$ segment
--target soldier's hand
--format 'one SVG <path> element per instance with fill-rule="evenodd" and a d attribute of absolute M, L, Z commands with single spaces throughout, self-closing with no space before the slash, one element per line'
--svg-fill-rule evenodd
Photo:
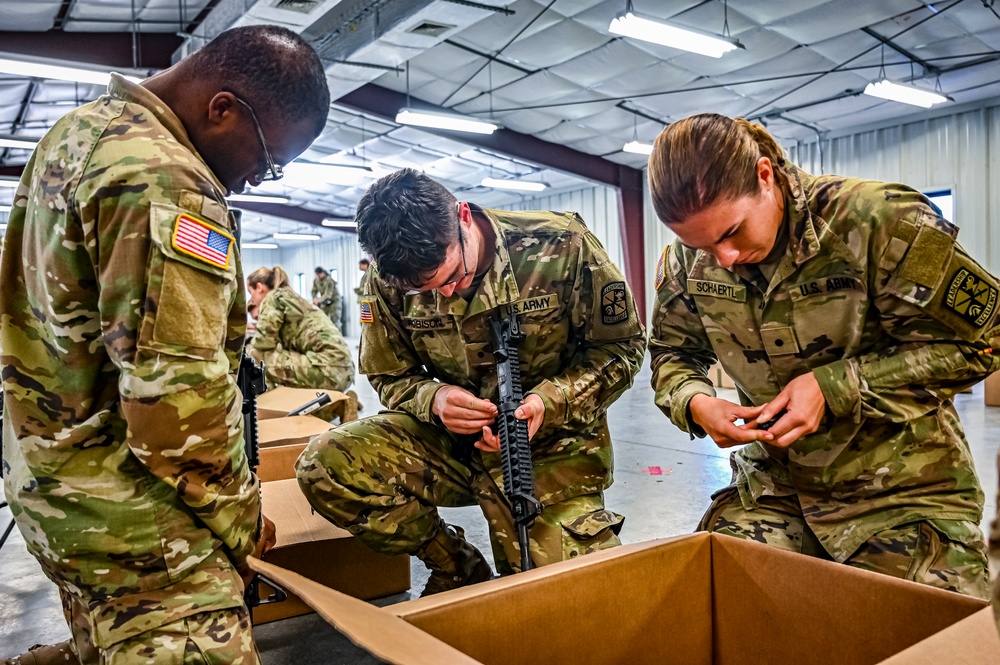
<path fill-rule="evenodd" d="M 813 373 L 809 372 L 790 381 L 774 400 L 765 405 L 757 417 L 757 421 L 766 422 L 783 411 L 785 412 L 768 431 L 775 439 L 768 442 L 779 447 L 787 447 L 802 437 L 816 432 L 825 411 L 826 404 L 824 395 Z M 755 426 L 756 423 L 747 423 Z"/>
<path fill-rule="evenodd" d="M 522 400 L 522 404 L 515 412 L 515 418 L 528 421 L 528 428 L 529 440 L 533 438 L 543 423 L 545 412 L 544 404 L 541 398 L 536 394 L 530 393 Z"/>
<path fill-rule="evenodd" d="M 515 419 L 528 421 L 528 432 L 529 440 L 535 435 L 543 423 L 545 410 L 544 404 L 539 396 L 535 394 L 530 394 L 522 400 L 522 404 L 515 412 Z M 475 447 L 485 452 L 491 452 L 495 453 L 500 451 L 500 438 L 492 432 L 489 426 L 484 426 L 482 432 L 482 439 L 476 443 Z"/>
<path fill-rule="evenodd" d="M 754 407 L 746 407 L 704 394 L 697 394 L 689 401 L 689 408 L 693 422 L 697 423 L 720 448 L 725 448 L 745 444 L 758 440 L 770 442 L 774 439 L 773 432 L 746 428 L 736 425 L 735 420 L 752 421 L 759 416 L 766 405 Z"/>
<path fill-rule="evenodd" d="M 313 298 L 312 301 L 313 305 L 319 305 L 320 301 L 318 298 Z"/>
<path fill-rule="evenodd" d="M 493 423 L 498 413 L 497 408 L 492 402 L 478 398 L 470 392 L 458 386 L 447 385 L 440 388 L 435 395 L 431 410 L 442 422 L 449 431 L 456 434 L 474 434 L 479 433 L 486 427 Z"/>

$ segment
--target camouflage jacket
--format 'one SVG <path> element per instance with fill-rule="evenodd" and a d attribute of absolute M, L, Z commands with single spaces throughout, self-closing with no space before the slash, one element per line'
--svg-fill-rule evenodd
<path fill-rule="evenodd" d="M 311 297 L 319 300 L 319 307 L 330 316 L 339 321 L 340 305 L 341 297 L 336 283 L 330 275 L 323 278 L 318 277 L 314 279 L 311 293 Z"/>
<path fill-rule="evenodd" d="M 372 264 L 361 306 L 362 333 L 360 366 L 388 408 L 406 411 L 424 422 L 441 425 L 432 412 L 433 397 L 443 384 L 459 385 L 484 399 L 498 400 L 497 379 L 487 321 L 496 312 L 516 312 L 526 338 L 520 346 L 522 388 L 541 397 L 545 407 L 545 423 L 532 441 L 536 494 L 544 505 L 602 490 L 612 482 L 613 457 L 605 410 L 631 385 L 644 353 L 644 333 L 628 285 L 599 242 L 575 213 L 494 211 L 472 208 L 489 219 L 496 236 L 494 264 L 469 302 L 456 294 L 448 298 L 436 291 L 406 292 L 386 286 Z M 502 487 L 498 455 L 483 455 L 485 464 Z"/>
<path fill-rule="evenodd" d="M 905 186 L 831 176 L 814 177 L 786 163 L 791 185 L 785 221 L 789 226 L 788 246 L 768 284 L 754 266 L 720 267 L 711 255 L 675 244 L 665 250 L 657 270 L 657 294 L 650 343 L 656 404 L 684 431 L 705 435 L 690 419 L 688 403 L 695 393 L 715 394 L 705 370 L 717 359 L 736 383 L 742 403 L 760 405 L 774 398 L 791 379 L 812 370 L 826 399 L 827 411 L 818 431 L 784 450 L 761 443 L 749 444 L 732 455 L 736 482 L 744 506 L 750 510 L 761 495 L 798 495 L 806 521 L 832 556 L 842 562 L 875 532 L 906 522 L 930 518 L 981 521 L 983 496 L 952 400 L 953 394 L 981 380 L 1000 363 L 987 352 L 997 326 L 997 282 L 956 243 L 957 229 L 938 215 L 921 194 Z"/>
<path fill-rule="evenodd" d="M 90 607 L 95 639 L 102 647 L 182 616 L 241 604 L 242 585 L 230 562 L 242 567 L 258 535 L 260 512 L 258 487 L 244 454 L 240 406 L 234 378 L 246 326 L 245 298 L 232 220 L 223 201 L 224 189 L 195 150 L 177 116 L 151 92 L 115 76 L 106 95 L 63 116 L 38 144 L 16 191 L 0 267 L 4 289 L 0 307 L 3 388 L 6 407 L 3 449 L 6 494 L 27 544 L 50 578 Z"/>
<path fill-rule="evenodd" d="M 272 290 L 261 303 L 257 325 L 257 331 L 250 344 L 251 355 L 262 361 L 267 372 L 270 355 L 277 350 L 294 351 L 307 356 L 312 366 L 329 365 L 350 367 L 353 374 L 353 358 L 346 342 L 331 320 L 319 309 L 287 287 Z"/>

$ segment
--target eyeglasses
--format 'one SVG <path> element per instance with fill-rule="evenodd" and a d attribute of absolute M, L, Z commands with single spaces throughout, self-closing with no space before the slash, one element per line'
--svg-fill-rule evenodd
<path fill-rule="evenodd" d="M 464 237 L 461 222 L 460 211 L 457 219 L 458 223 L 458 235 L 462 259 L 464 274 L 461 276 L 444 283 L 440 286 L 446 286 L 458 283 L 466 277 L 469 273 L 466 260 L 465 254 Z"/>
<path fill-rule="evenodd" d="M 268 169 L 254 176 L 259 182 L 280 180 L 284 175 L 282 167 L 274 163 L 267 146 L 262 129 L 250 104 L 238 96 L 235 92 L 223 88 L 223 90 L 232 94 L 235 99 L 247 109 L 256 129 L 265 157 Z"/>

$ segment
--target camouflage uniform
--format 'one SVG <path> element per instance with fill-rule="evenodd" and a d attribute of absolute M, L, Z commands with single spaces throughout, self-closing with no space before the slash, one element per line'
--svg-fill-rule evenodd
<path fill-rule="evenodd" d="M 350 351 L 336 326 L 316 307 L 287 287 L 272 290 L 261 303 L 256 332 L 249 346 L 250 355 L 263 362 L 268 386 L 273 387 L 280 386 L 330 389 L 344 392 L 353 382 L 355 368 Z"/>
<path fill-rule="evenodd" d="M 786 163 L 790 179 L 783 233 L 788 245 L 776 264 L 720 267 L 711 255 L 676 244 L 666 249 L 657 270 L 657 300 L 650 343 L 656 404 L 684 431 L 705 435 L 691 419 L 687 404 L 695 394 L 715 395 L 705 371 L 716 358 L 735 381 L 742 403 L 759 405 L 772 400 L 791 379 L 812 370 L 826 399 L 826 411 L 818 431 L 783 449 L 756 441 L 732 454 L 733 484 L 716 494 L 702 527 L 974 595 L 986 595 L 985 547 L 979 526 L 984 498 L 951 397 L 987 376 L 1000 362 L 986 351 L 996 331 L 997 281 L 970 258 L 955 241 L 957 229 L 938 215 L 921 195 L 905 186 L 831 176 L 814 177 Z"/>
<path fill-rule="evenodd" d="M 338 289 L 336 283 L 329 274 L 324 277 L 316 277 L 314 280 L 311 293 L 312 298 L 319 300 L 319 308 L 339 327 L 341 307 L 341 297 Z"/>
<path fill-rule="evenodd" d="M 0 267 L 4 293 L 0 306 L 3 387 L 6 404 L 3 443 L 5 492 L 27 546 L 59 590 L 82 662 L 174 662 L 164 648 L 165 635 L 188 649 L 209 648 L 220 662 L 258 663 L 247 620 L 240 574 L 260 532 L 259 484 L 248 468 L 243 446 L 242 421 L 234 377 L 246 327 L 245 291 L 223 188 L 194 149 L 179 119 L 151 92 L 115 76 L 106 95 L 64 116 L 38 144 L 16 192 Z M 208 260 L 178 238 L 178 232 L 193 225 L 215 234 L 216 259 Z M 208 634 L 194 635 L 203 624 L 216 627 Z M 199 651 L 185 655 L 195 663 Z"/>
<path fill-rule="evenodd" d="M 385 285 L 372 265 L 362 306 L 361 368 L 391 411 L 347 424 L 313 440 L 296 464 L 300 485 L 316 509 L 382 553 L 414 552 L 439 526 L 436 506 L 480 505 L 487 518 L 498 569 L 503 575 L 519 565 L 518 551 L 505 501 L 499 455 L 473 449 L 467 465 L 452 453 L 458 442 L 431 412 L 436 390 L 447 384 L 460 386 L 484 399 L 497 400 L 497 380 L 487 323 L 497 310 L 517 312 L 526 338 L 520 345 L 522 387 L 541 398 L 545 406 L 544 424 L 532 440 L 535 494 L 545 508 L 531 530 L 532 560 L 541 565 L 617 544 L 622 517 L 604 509 L 603 490 L 612 483 L 613 456 L 605 411 L 631 384 L 644 352 L 644 332 L 624 278 L 575 213 L 493 211 L 472 208 L 490 219 L 496 238 L 494 263 L 471 300 L 434 291 L 408 293 Z"/>
<path fill-rule="evenodd" d="M 989 543 L 989 559 L 991 569 L 995 571 L 1000 570 L 1000 514 L 997 514 L 992 522 Z M 994 581 L 992 597 L 992 604 L 998 632 L 1000 632 L 1000 577 L 997 577 Z M 998 467 L 1000 467 L 1000 452 L 998 452 Z M 1000 499 L 1000 491 L 998 491 L 998 499 Z"/>

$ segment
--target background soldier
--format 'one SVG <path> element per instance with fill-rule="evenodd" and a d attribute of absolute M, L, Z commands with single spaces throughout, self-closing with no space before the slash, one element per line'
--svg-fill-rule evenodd
<path fill-rule="evenodd" d="M 48 577 L 58 585 L 78 656 L 83 663 L 258 662 L 243 595 L 247 556 L 274 544 L 273 526 L 260 513 L 258 484 L 246 463 L 239 401 L 234 378 L 243 346 L 246 310 L 236 233 L 224 196 L 281 175 L 280 166 L 304 151 L 324 127 L 330 101 L 323 67 L 313 50 L 296 33 L 274 26 L 259 25 L 226 31 L 189 58 L 137 86 L 114 74 L 106 95 L 65 115 L 38 143 L 15 194 L 0 267 L 5 296 L 0 301 L 0 344 L 6 417 L 3 444 L 6 495 L 26 544 Z"/>
<path fill-rule="evenodd" d="M 658 137 L 648 166 L 652 200 L 658 214 L 680 241 L 665 250 L 656 274 L 657 297 L 650 342 L 656 403 L 680 429 L 713 439 L 721 448 L 749 444 L 732 454 L 733 484 L 717 493 L 699 527 L 975 596 L 987 597 L 985 544 L 979 527 L 984 499 L 951 397 L 981 380 L 1000 363 L 990 352 L 997 325 L 997 282 L 954 241 L 957 231 L 922 195 L 906 186 L 831 176 L 811 176 L 783 159 L 780 147 L 762 126 L 706 113 L 672 124 Z M 743 407 L 717 398 L 705 371 L 716 359 L 735 381 Z M 780 416 L 767 432 L 757 425 Z"/>
<path fill-rule="evenodd" d="M 324 313 L 293 291 L 290 287 L 287 275 L 281 267 L 276 266 L 272 269 L 260 268 L 249 275 L 247 281 L 252 304 L 260 307 L 256 332 L 249 346 L 250 355 L 263 363 L 268 387 L 284 386 L 345 391 L 353 382 L 355 369 L 350 350 L 339 331 Z"/>
<path fill-rule="evenodd" d="M 618 544 L 622 517 L 604 508 L 603 490 L 610 485 L 613 456 L 605 411 L 630 385 L 644 353 L 644 332 L 626 283 L 599 243 L 575 213 L 492 211 L 458 201 L 440 184 L 410 168 L 378 180 L 358 202 L 359 242 L 374 259 L 361 305 L 362 337 L 360 366 L 391 411 L 346 424 L 314 440 L 296 463 L 300 485 L 315 509 L 380 552 L 415 554 L 432 570 L 424 595 L 488 579 L 492 572 L 480 553 L 463 538 L 462 530 L 444 524 L 436 507 L 479 504 L 488 520 L 495 559 L 501 575 L 520 567 L 511 518 L 501 493 L 502 477 L 496 439 L 488 429 L 496 415 L 497 381 L 487 321 L 499 313 L 517 313 L 526 338 L 520 345 L 521 377 L 526 396 L 516 416 L 527 421 L 532 440 L 535 491 L 544 508 L 531 530 L 531 556 L 537 566 Z"/>
<path fill-rule="evenodd" d="M 313 283 L 311 292 L 313 305 L 318 306 L 339 329 L 341 316 L 341 297 L 336 283 L 323 267 L 316 267 L 315 272 L 316 276 Z"/>

